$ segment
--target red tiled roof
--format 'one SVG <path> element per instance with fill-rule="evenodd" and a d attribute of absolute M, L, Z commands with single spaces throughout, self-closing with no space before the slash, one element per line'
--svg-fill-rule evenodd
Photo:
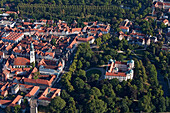
<path fill-rule="evenodd" d="M 72 30 L 71 28 L 72 32 L 79 31 L 77 32 L 81 32 L 81 30 L 82 28 L 72 28 Z"/>
<path fill-rule="evenodd" d="M 22 25 L 18 25 L 17 27 L 22 27 Z"/>
<path fill-rule="evenodd" d="M 94 39 L 94 37 L 92 36 L 87 37 L 89 38 L 81 38 L 83 37 L 79 38 L 78 37 L 78 41 L 85 41 L 86 42 L 92 40 L 90 39 Z"/>
<path fill-rule="evenodd" d="M 19 84 L 21 88 L 21 85 L 28 89 L 28 88 L 32 88 L 33 86 L 33 85 L 21 84 Z"/>
<path fill-rule="evenodd" d="M 4 53 L 0 51 L 0 56 L 4 55 L 2 54 Z"/>
<path fill-rule="evenodd" d="M 38 65 L 40 66 L 41 65 L 47 65 L 44 60 L 43 58 L 39 63 Z"/>
<path fill-rule="evenodd" d="M 41 100 L 46 100 L 51 101 L 51 99 L 52 99 L 62 90 L 60 89 L 59 89 L 47 87 L 43 93 L 38 99 Z M 46 97 L 46 96 L 49 92 L 48 93 L 48 89 L 50 89 L 50 92 L 54 92 L 54 94 L 50 97 Z"/>
<path fill-rule="evenodd" d="M 0 100 L 0 105 L 7 104 L 11 102 L 11 100 Z"/>
<path fill-rule="evenodd" d="M 155 7 L 166 6 L 170 6 L 170 2 L 158 2 L 160 1 L 156 2 Z"/>
<path fill-rule="evenodd" d="M 28 22 L 23 22 L 23 25 L 32 25 L 32 23 Z"/>
<path fill-rule="evenodd" d="M 40 89 L 39 86 L 34 86 L 32 90 L 25 96 L 29 97 L 34 96 L 36 92 Z"/>
<path fill-rule="evenodd" d="M 71 43 L 67 48 L 72 49 L 73 45 L 78 41 L 76 41 L 77 37 L 75 37 L 73 41 Z"/>
<path fill-rule="evenodd" d="M 63 63 L 59 62 L 58 67 L 62 66 L 62 64 Z"/>
<path fill-rule="evenodd" d="M 15 77 L 17 76 L 13 77 L 13 79 L 20 80 L 23 78 L 19 77 Z"/>
<path fill-rule="evenodd" d="M 20 65 L 25 66 L 23 65 L 27 66 L 25 65 L 30 65 L 30 60 L 26 58 L 22 57 L 16 57 L 18 58 L 14 58 L 14 65 Z"/>
<path fill-rule="evenodd" d="M 13 54 L 9 57 L 12 59 L 16 58 L 15 57 Z"/>
<path fill-rule="evenodd" d="M 165 23 L 170 22 L 166 19 L 162 21 L 164 22 L 162 23 Z"/>
<path fill-rule="evenodd" d="M 39 70 L 35 67 L 34 67 L 31 73 L 34 73 L 38 71 Z"/>
<path fill-rule="evenodd" d="M 145 34 L 139 33 L 132 33 L 129 35 L 134 35 L 141 36 L 145 36 Z"/>
<path fill-rule="evenodd" d="M 12 67 L 11 72 L 16 71 L 22 72 L 22 68 L 13 68 Z"/>
<path fill-rule="evenodd" d="M 53 57 L 55 56 L 55 53 L 53 52 L 45 52 L 45 56 L 49 55 Z"/>
<path fill-rule="evenodd" d="M 163 5 L 163 2 L 157 2 L 158 5 Z"/>
<path fill-rule="evenodd" d="M 26 72 L 30 71 L 30 68 L 23 68 L 23 71 L 28 71 Z"/>
<path fill-rule="evenodd" d="M 121 35 L 125 34 L 121 31 L 118 33 Z"/>
<path fill-rule="evenodd" d="M 88 22 L 83 22 L 84 25 L 88 25 Z"/>
<path fill-rule="evenodd" d="M 129 27 L 121 26 L 118 28 L 123 29 L 127 29 L 125 30 L 129 29 Z"/>
<path fill-rule="evenodd" d="M 8 51 L 12 48 L 12 45 L 9 45 L 5 48 L 7 52 Z"/>
<path fill-rule="evenodd" d="M 17 96 L 9 106 L 15 106 L 16 104 L 23 96 L 19 95 L 17 95 Z"/>
<path fill-rule="evenodd" d="M 1 91 L 4 91 L 7 85 L 8 85 L 8 81 L 4 86 L 1 87 Z"/>
<path fill-rule="evenodd" d="M 88 28 L 92 31 L 90 32 L 98 31 L 99 31 L 99 30 L 103 32 L 107 32 L 107 29 L 101 28 Z"/>
<path fill-rule="evenodd" d="M 18 14 L 16 12 L 12 11 L 8 11 L 5 13 L 10 14 Z"/>
<path fill-rule="evenodd" d="M 6 37 L 2 37 L 2 39 L 9 40 L 13 40 L 14 41 L 21 37 L 23 34 L 23 33 L 10 32 L 8 36 Z"/>
<path fill-rule="evenodd" d="M 51 75 L 39 75 L 39 78 L 43 77 L 43 78 L 47 77 L 46 78 L 50 76 Z"/>
<path fill-rule="evenodd" d="M 44 19 L 39 20 L 46 23 L 48 21 Z"/>
<path fill-rule="evenodd" d="M 170 2 L 165 2 L 164 5 L 170 6 Z"/>
<path fill-rule="evenodd" d="M 119 76 L 126 77 L 126 74 L 121 72 L 116 73 L 112 73 L 106 72 L 106 76 Z"/>
<path fill-rule="evenodd" d="M 36 84 L 42 84 L 50 86 L 51 85 L 48 80 L 38 79 L 34 79 L 24 78 L 24 82 Z"/>
<path fill-rule="evenodd" d="M 126 62 L 122 62 L 116 61 L 115 64 L 126 64 L 124 65 L 128 64 Z"/>
<path fill-rule="evenodd" d="M 9 66 L 9 62 L 8 59 L 5 65 L 6 66 L 8 67 Z"/>
<path fill-rule="evenodd" d="M 3 96 L 7 96 L 5 94 L 9 92 L 6 90 L 4 91 L 2 91 L 1 94 Z"/>

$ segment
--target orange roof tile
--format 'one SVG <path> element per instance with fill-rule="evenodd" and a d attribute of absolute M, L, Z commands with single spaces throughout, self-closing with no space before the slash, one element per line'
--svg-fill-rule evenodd
<path fill-rule="evenodd" d="M 170 22 L 166 19 L 162 21 L 164 22 L 162 23 L 165 23 Z"/>
<path fill-rule="evenodd" d="M 121 26 L 118 28 L 123 29 L 129 29 L 129 27 Z"/>
<path fill-rule="evenodd" d="M 49 101 L 55 97 L 61 90 L 62 89 L 59 89 L 47 87 L 43 93 L 38 99 L 41 100 L 48 100 Z M 50 89 L 50 92 L 54 92 L 52 96 L 50 97 L 46 97 L 46 96 L 49 92 L 48 93 L 48 89 Z"/>
<path fill-rule="evenodd" d="M 3 52 L 0 51 L 0 56 L 3 56 Z"/>
<path fill-rule="evenodd" d="M 7 90 L 3 91 L 1 93 L 2 96 L 7 96 L 5 94 L 9 93 L 8 92 Z"/>
<path fill-rule="evenodd" d="M 106 72 L 106 76 L 119 76 L 126 77 L 126 74 L 121 72 L 116 73 L 112 73 Z"/>
<path fill-rule="evenodd" d="M 86 42 L 92 40 L 90 39 L 94 39 L 94 37 L 92 36 L 87 37 L 89 38 L 81 38 L 83 37 L 79 38 L 78 37 L 78 41 L 85 41 Z"/>
<path fill-rule="evenodd" d="M 48 80 L 38 79 L 34 79 L 24 78 L 24 82 L 36 84 L 41 84 L 50 86 L 51 84 L 51 82 L 50 84 Z"/>
<path fill-rule="evenodd" d="M 9 106 L 15 106 L 16 104 L 23 96 L 19 95 L 17 95 L 17 96 Z"/>
<path fill-rule="evenodd" d="M 53 57 L 55 56 L 55 52 L 45 52 L 45 56 L 49 55 Z"/>
<path fill-rule="evenodd" d="M 35 93 L 41 88 L 38 86 L 34 86 L 32 90 L 25 96 L 30 97 L 35 95 Z"/>
<path fill-rule="evenodd" d="M 0 103 L 1 105 L 10 103 L 12 101 L 10 100 L 0 100 Z"/>
<path fill-rule="evenodd" d="M 38 71 L 39 70 L 35 67 L 34 67 L 31 73 L 34 73 Z"/>
<path fill-rule="evenodd" d="M 74 28 L 70 29 L 72 30 L 72 32 L 78 31 L 76 32 L 81 32 L 82 28 Z"/>
<path fill-rule="evenodd" d="M 115 64 L 123 64 L 127 65 L 127 63 L 126 62 L 122 62 L 116 61 Z"/>
<path fill-rule="evenodd" d="M 32 25 L 32 23 L 28 22 L 23 22 L 23 25 Z"/>
<path fill-rule="evenodd" d="M 30 60 L 26 58 L 22 57 L 16 57 L 18 58 L 14 58 L 14 65 L 26 65 L 24 66 L 29 65 L 30 65 Z"/>
<path fill-rule="evenodd" d="M 8 36 L 6 37 L 2 37 L 2 39 L 11 40 L 15 41 L 23 35 L 23 33 L 10 32 Z"/>
<path fill-rule="evenodd" d="M 28 89 L 29 88 L 35 87 L 33 85 L 21 84 L 18 85 L 23 86 Z"/>
<path fill-rule="evenodd" d="M 15 57 L 13 54 L 9 57 L 12 59 L 16 58 Z"/>
<path fill-rule="evenodd" d="M 6 84 L 1 87 L 1 91 L 4 91 L 7 85 L 8 85 L 8 81 Z"/>
<path fill-rule="evenodd" d="M 10 14 L 18 14 L 16 12 L 12 11 L 8 11 L 5 13 Z"/>
<path fill-rule="evenodd" d="M 67 48 L 72 49 L 73 45 L 78 42 L 76 41 L 77 37 L 76 36 L 73 41 L 71 43 Z"/>
<path fill-rule="evenodd" d="M 165 2 L 164 5 L 170 6 L 170 2 Z"/>

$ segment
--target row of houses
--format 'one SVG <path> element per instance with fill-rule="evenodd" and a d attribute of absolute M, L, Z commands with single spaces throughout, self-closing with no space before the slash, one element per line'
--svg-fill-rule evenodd
<path fill-rule="evenodd" d="M 30 101 L 32 97 L 37 97 L 38 103 L 39 105 L 46 106 L 50 103 L 51 99 L 52 99 L 57 96 L 60 96 L 61 89 L 59 89 L 48 87 L 43 90 L 41 90 L 39 86 L 30 85 L 24 84 L 13 83 L 9 83 L 7 82 L 6 84 L 2 84 L 1 82 L 0 86 L 0 90 L 1 96 L 7 97 L 5 96 L 9 95 L 17 95 L 15 98 L 14 96 L 14 98 L 10 100 L 4 99 L 5 100 L 1 99 L 0 102 L 0 106 L 1 108 L 5 108 L 5 107 L 9 106 L 13 107 L 17 105 L 21 105 L 23 102 L 25 98 L 30 104 Z M 16 94 L 21 94 L 19 95 Z"/>
<path fill-rule="evenodd" d="M 13 54 L 6 58 L 2 56 L 2 62 L 3 66 L 2 73 L 0 78 L 2 82 L 1 87 L 0 93 L 3 98 L 0 102 L 0 106 L 3 108 L 8 107 L 6 106 L 14 107 L 17 105 L 22 105 L 25 100 L 26 99 L 30 105 L 31 101 L 31 97 L 37 99 L 37 103 L 38 105 L 47 106 L 54 97 L 59 96 L 60 96 L 61 90 L 62 89 L 51 88 L 59 77 L 59 75 L 62 71 L 65 65 L 64 60 L 61 59 L 56 61 L 54 60 L 41 59 L 37 64 L 38 68 L 32 65 L 32 63 L 36 63 L 35 53 L 34 48 L 34 46 L 31 42 L 30 47 L 30 58 L 23 57 L 19 57 Z M 10 98 L 10 94 L 14 96 L 14 98 Z"/>
<path fill-rule="evenodd" d="M 24 110 L 24 103 L 26 99 L 30 105 L 30 109 L 34 108 L 33 106 L 41 105 L 46 106 L 50 103 L 51 99 L 55 98 L 56 96 L 60 96 L 61 89 L 53 88 L 58 80 L 65 66 L 65 59 L 68 59 L 73 52 L 76 48 L 79 43 L 88 42 L 91 44 L 94 43 L 95 39 L 105 34 L 110 32 L 110 26 L 111 25 L 96 21 L 94 22 L 84 22 L 85 27 L 81 28 L 77 28 L 77 23 L 75 20 L 70 26 L 64 21 L 59 20 L 57 23 L 52 20 L 43 20 L 45 19 L 37 20 L 33 20 L 29 19 L 25 20 L 19 19 L 14 20 L 11 18 L 1 18 L 0 29 L 0 52 L 2 68 L 2 72 L 0 78 L 2 83 L 0 87 L 1 89 L 0 91 L 2 98 L 0 101 L 0 105 L 3 109 L 8 106 L 13 107 L 20 104 Z"/>
<path fill-rule="evenodd" d="M 153 36 L 142 33 L 141 29 L 140 31 L 140 26 L 134 26 L 133 23 L 126 19 L 125 20 L 121 22 L 120 27 L 119 25 L 120 31 L 118 32 L 119 38 L 119 40 L 125 39 L 127 40 L 129 44 L 137 44 L 142 46 L 143 45 L 150 45 L 151 43 L 155 43 L 160 39 L 162 39 L 162 36 L 160 31 L 158 35 L 157 33 L 156 36 Z M 126 26 L 127 24 L 129 26 Z M 124 24 L 125 26 L 123 26 Z M 165 24 L 166 26 L 166 23 Z"/>

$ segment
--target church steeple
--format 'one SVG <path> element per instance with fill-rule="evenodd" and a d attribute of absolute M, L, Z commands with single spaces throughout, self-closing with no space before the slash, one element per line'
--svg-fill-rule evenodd
<path fill-rule="evenodd" d="M 34 46 L 32 42 L 31 41 L 30 52 L 30 64 L 33 63 L 35 63 L 35 57 Z"/>
<path fill-rule="evenodd" d="M 34 46 L 32 42 L 31 43 L 31 47 L 30 45 L 31 51 L 34 51 Z"/>

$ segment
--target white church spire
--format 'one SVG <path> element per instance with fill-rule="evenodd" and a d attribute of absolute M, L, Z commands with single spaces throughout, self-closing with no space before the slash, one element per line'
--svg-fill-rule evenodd
<path fill-rule="evenodd" d="M 34 62 L 35 64 L 35 53 L 33 43 L 31 41 L 31 45 L 30 50 L 31 48 L 30 53 L 30 64 Z"/>

